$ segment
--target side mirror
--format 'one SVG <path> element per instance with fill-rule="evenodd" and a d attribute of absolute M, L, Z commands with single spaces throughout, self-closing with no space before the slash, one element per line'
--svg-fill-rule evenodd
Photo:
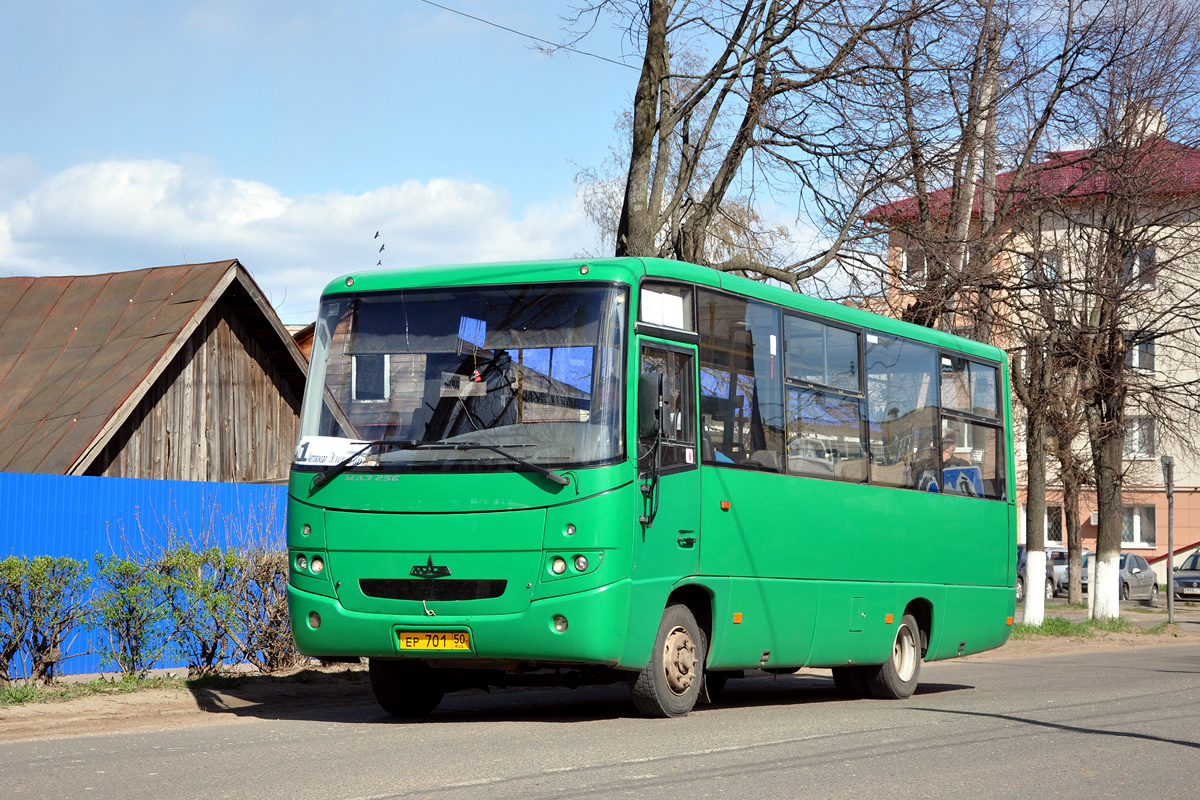
<path fill-rule="evenodd" d="M 644 373 L 639 376 L 638 391 L 638 416 L 637 429 L 638 437 L 642 439 L 649 439 L 657 437 L 660 429 L 660 415 L 663 380 L 662 375 L 658 373 Z"/>

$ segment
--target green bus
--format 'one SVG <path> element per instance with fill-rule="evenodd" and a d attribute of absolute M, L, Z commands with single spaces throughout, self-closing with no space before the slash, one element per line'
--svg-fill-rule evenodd
<path fill-rule="evenodd" d="M 628 682 L 637 711 L 650 716 L 683 716 L 749 670 L 831 669 L 837 689 L 849 696 L 908 698 L 917 686 L 921 663 L 997 648 L 1007 640 L 1014 612 L 1016 522 L 1007 360 L 997 348 L 690 264 L 658 259 L 621 258 L 418 268 L 345 275 L 322 293 L 289 493 L 290 619 L 301 653 L 329 659 L 368 659 L 372 690 L 385 711 L 402 716 L 428 715 L 452 689 L 523 684 Z"/>

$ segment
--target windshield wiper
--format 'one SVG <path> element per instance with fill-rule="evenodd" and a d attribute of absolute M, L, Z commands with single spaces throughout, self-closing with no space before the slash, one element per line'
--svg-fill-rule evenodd
<path fill-rule="evenodd" d="M 569 484 L 569 479 L 553 472 L 546 468 L 528 461 L 495 445 L 479 442 L 458 442 L 454 443 L 444 442 L 417 445 L 420 449 L 447 450 L 468 450 L 481 449 L 488 450 L 511 460 L 523 467 L 560 486 L 565 486 Z M 520 446 L 531 446 L 529 445 L 516 445 Z"/>
<path fill-rule="evenodd" d="M 315 476 L 310 484 L 309 497 L 325 485 L 341 474 L 352 465 L 353 461 L 371 449 L 378 447 L 395 447 L 410 448 L 420 445 L 419 441 L 404 439 L 383 439 L 369 442 L 359 449 L 337 463 L 325 468 L 322 472 Z"/>
<path fill-rule="evenodd" d="M 407 449 L 444 450 L 460 451 L 482 449 L 491 451 L 513 461 L 519 465 L 560 486 L 569 485 L 569 479 L 511 453 L 498 446 L 480 442 L 424 442 L 408 439 L 385 439 L 370 442 L 337 463 L 326 468 L 314 478 L 310 485 L 309 497 L 342 473 L 351 466 L 353 461 L 366 452 L 377 447 L 393 447 Z"/>

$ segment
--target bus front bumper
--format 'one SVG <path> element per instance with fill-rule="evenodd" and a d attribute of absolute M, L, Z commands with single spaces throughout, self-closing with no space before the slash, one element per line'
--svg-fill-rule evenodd
<path fill-rule="evenodd" d="M 471 661 L 510 661 L 617 666 L 624 648 L 631 592 L 631 582 L 625 580 L 589 591 L 533 601 L 524 611 L 516 614 L 411 616 L 356 612 L 344 609 L 336 599 L 288 586 L 289 611 L 293 635 L 302 654 L 315 657 L 396 657 L 463 661 L 462 667 L 469 667 Z M 469 634 L 469 649 L 409 649 L 402 646 L 402 633 L 424 633 Z"/>

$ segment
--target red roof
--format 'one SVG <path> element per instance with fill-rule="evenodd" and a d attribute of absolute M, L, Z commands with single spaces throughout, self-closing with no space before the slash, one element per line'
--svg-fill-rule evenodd
<path fill-rule="evenodd" d="M 996 176 L 996 202 L 998 208 L 1013 192 L 1013 207 L 1053 200 L 1080 203 L 1100 202 L 1110 197 L 1131 196 L 1164 198 L 1200 194 L 1200 149 L 1160 138 L 1149 138 L 1136 148 L 1115 150 L 1101 148 L 1058 152 L 1029 167 L 1023 179 L 1014 187 L 1014 170 Z M 918 207 L 917 197 L 910 198 L 879 206 L 869 212 L 866 218 L 876 221 L 917 219 Z M 948 216 L 952 188 L 944 188 L 928 194 L 931 214 L 935 217 Z M 982 188 L 976 187 L 972 213 L 978 217 L 982 202 Z"/>

